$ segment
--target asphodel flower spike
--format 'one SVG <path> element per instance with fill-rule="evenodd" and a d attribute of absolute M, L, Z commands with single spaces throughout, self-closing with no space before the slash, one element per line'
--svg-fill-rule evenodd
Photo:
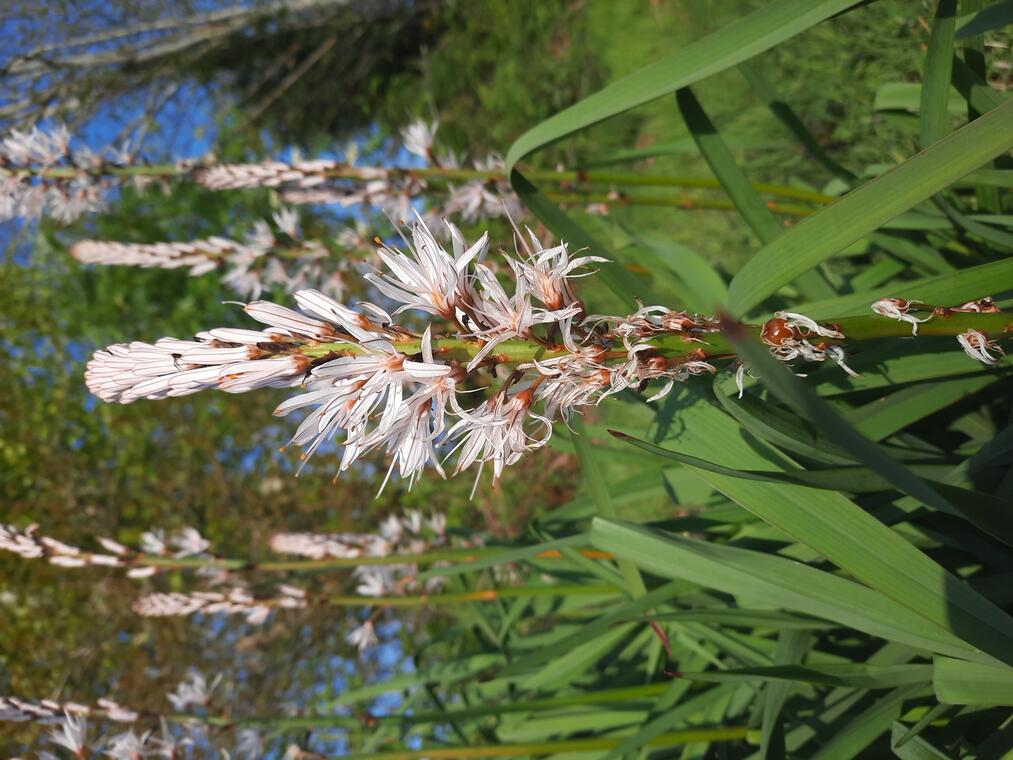
<path fill-rule="evenodd" d="M 259 330 L 220 328 L 198 333 L 191 341 L 165 337 L 153 343 L 116 344 L 95 353 L 85 373 L 89 388 L 102 399 L 121 403 L 186 395 L 210 388 L 236 393 L 263 387 L 302 387 L 302 392 L 279 405 L 276 415 L 309 409 L 290 441 L 304 448 L 303 464 L 326 443 L 341 434 L 340 473 L 375 451 L 391 458 L 384 486 L 395 471 L 409 487 L 429 467 L 445 478 L 447 459 L 457 459 L 448 471 L 456 474 L 475 465 L 479 476 L 488 462 L 495 478 L 527 452 L 547 445 L 555 423 L 624 390 L 644 391 L 657 382 L 647 401 L 659 400 L 678 382 L 719 370 L 714 361 L 735 358 L 715 319 L 655 305 L 642 306 L 628 316 L 587 315 L 573 285 L 600 257 L 571 258 L 565 244 L 545 248 L 533 237 L 523 257 L 509 258 L 499 274 L 486 262 L 487 235 L 469 246 L 455 226 L 447 224 L 448 251 L 421 219 L 410 232 L 409 254 L 381 245 L 379 255 L 386 269 L 365 276 L 387 300 L 381 305 L 360 302 L 354 310 L 317 290 L 300 290 L 293 294 L 298 310 L 263 300 L 244 305 L 245 313 L 264 326 Z M 783 311 L 759 327 L 750 327 L 784 362 L 833 362 L 854 377 L 841 345 L 848 337 L 843 326 Z M 997 346 L 966 334 L 977 358 L 990 359 Z M 422 332 L 394 319 L 409 310 L 424 316 Z M 978 320 L 996 322 L 990 302 L 982 301 Z M 966 304 L 951 321 L 968 321 L 971 310 Z M 891 302 L 905 322 L 916 320 Z M 882 334 L 899 334 L 895 325 L 885 325 Z M 503 364 L 513 371 L 495 372 Z"/>

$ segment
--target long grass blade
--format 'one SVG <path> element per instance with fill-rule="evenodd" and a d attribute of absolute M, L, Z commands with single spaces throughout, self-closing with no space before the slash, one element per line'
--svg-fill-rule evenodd
<path fill-rule="evenodd" d="M 734 278 L 729 289 L 730 308 L 739 315 L 752 309 L 803 272 L 808 270 L 880 227 L 890 219 L 910 209 L 997 156 L 1013 148 L 1013 102 L 1007 102 L 809 217 L 757 253 Z"/>

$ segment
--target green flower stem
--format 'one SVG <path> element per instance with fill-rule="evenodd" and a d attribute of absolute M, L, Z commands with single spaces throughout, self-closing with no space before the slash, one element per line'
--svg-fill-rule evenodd
<path fill-rule="evenodd" d="M 722 189 L 718 180 L 702 177 L 589 172 L 532 170 L 524 173 L 531 181 L 560 184 L 571 188 L 591 185 Z M 480 180 L 485 181 L 508 181 L 504 171 L 432 167 L 417 168 L 340 166 L 319 173 L 323 176 L 354 181 L 371 181 L 379 177 L 434 180 L 447 182 Z M 64 166 L 20 168 L 0 167 L 0 176 L 33 176 L 55 179 L 70 179 L 83 173 L 96 176 L 133 177 L 184 178 L 192 173 L 193 169 L 180 169 L 172 164 L 156 165 L 116 166 L 104 165 L 91 170 Z M 754 189 L 763 194 L 821 204 L 831 203 L 835 197 L 811 191 L 774 184 L 754 183 Z"/>
<path fill-rule="evenodd" d="M 304 730 L 334 728 L 362 729 L 365 723 L 372 725 L 412 725 L 435 724 L 486 717 L 496 715 L 583 705 L 606 704 L 628 705 L 637 700 L 652 701 L 670 688 L 671 683 L 663 682 L 638 686 L 599 690 L 577 694 L 497 704 L 488 704 L 462 709 L 372 716 L 330 715 L 284 716 L 203 716 L 187 714 L 171 714 L 164 716 L 169 722 L 196 722 L 208 725 L 227 727 L 257 726 L 285 730 Z"/>
<path fill-rule="evenodd" d="M 518 547 L 504 546 L 437 550 L 415 554 L 391 554 L 383 556 L 367 556 L 317 559 L 286 560 L 255 562 L 237 558 L 165 557 L 149 555 L 138 555 L 130 563 L 131 567 L 152 566 L 167 569 L 193 569 L 209 567 L 235 571 L 292 572 L 321 571 L 369 566 L 414 564 L 423 565 L 444 562 L 465 564 L 511 552 Z M 589 559 L 608 559 L 612 557 L 612 553 L 584 548 L 576 550 Z M 559 559 L 563 555 L 557 550 L 548 550 L 534 555 L 537 559 Z"/>
<path fill-rule="evenodd" d="M 364 596 L 322 596 L 316 600 L 321 604 L 345 607 L 375 607 L 390 608 L 425 607 L 433 605 L 454 605 L 462 603 L 494 601 L 507 598 L 549 596 L 595 596 L 619 594 L 620 590 L 614 586 L 603 584 L 594 585 L 582 584 L 560 584 L 556 585 L 506 587 L 473 591 L 403 596 L 370 597 Z"/>
<path fill-rule="evenodd" d="M 603 203 L 607 205 L 618 206 L 624 205 L 674 207 L 689 210 L 716 210 L 737 211 L 735 205 L 727 200 L 693 197 L 677 197 L 639 194 L 635 195 L 622 194 L 618 195 L 571 192 L 565 193 L 547 191 L 544 196 L 559 203 Z M 814 209 L 802 206 L 769 202 L 765 206 L 773 213 L 788 216 L 804 217 L 813 213 Z"/>
<path fill-rule="evenodd" d="M 1013 313 L 958 313 L 943 317 L 936 317 L 918 326 L 918 336 L 955 336 L 969 329 L 975 329 L 993 338 L 1013 331 Z M 820 320 L 824 324 L 834 324 L 846 337 L 846 341 L 828 340 L 829 344 L 887 338 L 912 338 L 912 324 L 874 315 L 825 320 Z M 735 352 L 725 337 L 719 333 L 702 334 L 701 340 L 688 340 L 679 333 L 665 333 L 646 339 L 664 356 L 671 359 L 682 358 L 699 351 L 709 357 L 733 356 Z M 500 343 L 493 357 L 500 364 L 522 364 L 537 359 L 542 361 L 565 356 L 569 353 L 563 346 L 545 346 L 534 341 L 511 340 Z M 470 360 L 482 346 L 481 342 L 464 338 L 440 338 L 433 340 L 434 356 L 439 359 L 453 359 L 463 362 Z M 347 343 L 319 343 L 300 347 L 299 351 L 308 357 L 316 359 L 332 356 L 365 354 L 363 347 Z M 399 351 L 409 355 L 421 352 L 420 339 L 410 339 L 395 343 Z M 626 350 L 618 349 L 604 354 L 604 360 L 626 358 Z M 762 325 L 750 324 L 743 327 L 752 335 L 759 336 Z"/>
<path fill-rule="evenodd" d="M 627 705 L 636 700 L 650 701 L 664 693 L 673 685 L 669 682 L 665 682 L 590 691 L 573 694 L 497 704 L 484 704 L 460 709 L 364 716 L 340 715 L 199 715 L 180 712 L 163 715 L 172 723 L 195 723 L 226 728 L 249 726 L 293 731 L 323 729 L 362 729 L 366 720 L 371 725 L 416 726 L 426 724 L 443 724 L 453 720 L 463 720 L 500 714 L 592 704 L 618 704 Z"/>

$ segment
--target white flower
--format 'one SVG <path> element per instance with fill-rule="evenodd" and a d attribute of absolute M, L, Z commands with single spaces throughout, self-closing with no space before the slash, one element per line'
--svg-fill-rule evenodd
<path fill-rule="evenodd" d="M 417 120 L 401 130 L 401 136 L 406 150 L 429 161 L 432 159 L 432 147 L 439 124 L 436 120 L 428 124 L 421 120 Z"/>
<path fill-rule="evenodd" d="M 300 238 L 299 219 L 298 213 L 295 209 L 289 208 L 284 208 L 272 215 L 273 220 L 279 229 L 291 238 L 295 240 Z"/>
<path fill-rule="evenodd" d="M 571 305 L 577 299 L 568 280 L 575 277 L 584 276 L 592 273 L 574 274 L 575 270 L 593 263 L 603 263 L 609 260 L 598 256 L 585 256 L 570 260 L 566 243 L 544 250 L 534 233 L 529 229 L 528 233 L 531 238 L 533 249 L 527 261 L 508 259 L 518 278 L 523 278 L 533 295 L 545 305 L 547 309 L 554 311 Z"/>
<path fill-rule="evenodd" d="M 473 371 L 501 343 L 506 340 L 527 337 L 534 325 L 561 321 L 580 312 L 577 306 L 570 306 L 561 310 L 551 311 L 536 309 L 532 306 L 527 283 L 523 277 L 518 279 L 513 297 L 508 296 L 490 269 L 478 264 L 475 268 L 475 278 L 480 287 L 479 296 L 473 307 L 473 315 L 480 327 L 474 334 L 486 342 L 483 348 L 477 352 L 468 365 L 468 372 Z"/>
<path fill-rule="evenodd" d="M 425 224 L 420 219 L 412 228 L 412 243 L 408 244 L 411 256 L 387 247 L 380 247 L 377 252 L 391 274 L 376 272 L 365 275 L 366 279 L 373 284 L 386 296 L 401 304 L 394 314 L 409 309 L 418 309 L 453 321 L 456 316 L 456 294 L 463 281 L 465 270 L 471 262 L 483 256 L 488 244 L 488 233 L 484 234 L 475 244 L 468 248 L 458 244 L 459 235 L 449 224 L 455 243 L 455 256 L 451 255 L 441 247 Z"/>
<path fill-rule="evenodd" d="M 106 740 L 106 748 L 103 754 L 116 760 L 140 760 L 148 754 L 148 748 L 146 742 L 147 734 L 139 738 L 132 730 L 122 733 L 113 735 Z"/>
<path fill-rule="evenodd" d="M 118 556 L 123 556 L 129 554 L 130 552 L 129 548 L 118 542 L 106 537 L 97 537 L 97 541 L 108 551 Z"/>
<path fill-rule="evenodd" d="M 356 568 L 354 574 L 361 581 L 356 590 L 359 595 L 371 597 L 381 597 L 387 594 L 389 589 L 389 575 L 387 569 L 381 567 L 361 566 Z"/>
<path fill-rule="evenodd" d="M 73 715 L 69 712 L 66 712 L 63 719 L 57 728 L 50 732 L 50 739 L 53 743 L 65 748 L 72 753 L 83 758 L 87 731 L 86 718 L 82 715 Z"/>
<path fill-rule="evenodd" d="M 177 549 L 175 556 L 179 558 L 202 554 L 211 546 L 210 542 L 203 538 L 197 530 L 191 527 L 185 527 L 175 534 L 171 540 L 171 542 Z"/>
<path fill-rule="evenodd" d="M 957 336 L 958 341 L 969 357 L 988 365 L 995 365 L 1004 352 L 997 342 L 991 340 L 984 334 L 972 328 Z M 998 354 L 994 357 L 991 352 Z"/>
<path fill-rule="evenodd" d="M 845 337 L 840 331 L 819 325 L 816 321 L 804 315 L 790 312 L 780 311 L 775 313 L 775 317 L 785 320 L 787 328 L 802 329 L 801 335 L 806 336 L 814 334 L 823 337 L 842 339 Z"/>
<path fill-rule="evenodd" d="M 123 706 L 113 700 L 106 698 L 101 698 L 97 701 L 97 705 L 106 713 L 106 717 L 113 721 L 119 722 L 132 723 L 139 719 L 138 713 Z"/>
<path fill-rule="evenodd" d="M 96 352 L 88 363 L 85 378 L 90 391 L 104 400 L 128 404 L 140 398 L 156 399 L 187 395 L 210 388 L 220 388 L 234 393 L 260 387 L 285 387 L 302 381 L 310 362 L 304 356 L 291 354 L 258 359 L 258 349 L 251 345 L 221 345 L 218 339 L 206 332 L 193 341 L 163 338 L 153 344 L 142 343 L 116 344 Z M 269 344 L 276 337 L 262 332 L 259 340 Z"/>
<path fill-rule="evenodd" d="M 280 328 L 318 340 L 328 340 L 334 336 L 333 328 L 321 321 L 306 316 L 286 307 L 267 301 L 255 301 L 244 305 L 244 311 L 254 319 L 270 326 Z"/>
<path fill-rule="evenodd" d="M 179 683 L 176 690 L 166 695 L 175 710 L 182 712 L 192 705 L 203 706 L 207 705 L 210 699 L 210 695 L 221 679 L 221 675 L 217 676 L 209 686 L 203 674 L 196 670 L 191 670 L 185 680 Z"/>
<path fill-rule="evenodd" d="M 395 515 L 391 515 L 381 522 L 379 530 L 381 535 L 392 544 L 396 544 L 400 541 L 403 534 L 403 528 L 401 520 Z"/>
<path fill-rule="evenodd" d="M 260 733 L 256 728 L 244 728 L 236 731 L 235 746 L 234 754 L 237 759 L 242 759 L 249 758 L 253 760 L 258 760 L 263 757 L 263 745 Z"/>
<path fill-rule="evenodd" d="M 429 528 L 438 536 L 442 536 L 446 533 L 447 525 L 447 519 L 445 514 L 437 512 L 434 512 L 430 517 L 428 521 Z"/>
<path fill-rule="evenodd" d="M 151 531 L 147 531 L 141 534 L 141 551 L 146 554 L 157 555 L 163 555 L 168 553 L 164 531 L 160 529 L 156 529 Z"/>
<path fill-rule="evenodd" d="M 473 495 L 485 463 L 492 461 L 494 480 L 500 477 L 505 466 L 516 463 L 525 452 L 545 445 L 551 437 L 552 429 L 551 420 L 529 411 L 534 394 L 530 389 L 516 393 L 507 400 L 500 394 L 483 404 L 477 411 L 460 413 L 462 418 L 447 434 L 452 439 L 461 438 L 454 451 L 460 451 L 456 470 L 457 474 L 478 461 L 479 468 L 472 491 Z M 529 423 L 534 423 L 535 432 L 528 432 Z"/>
<path fill-rule="evenodd" d="M 745 365 L 740 362 L 736 367 L 734 375 L 735 381 L 738 391 L 738 398 L 742 399 L 744 395 L 744 379 L 746 370 Z"/>
<path fill-rule="evenodd" d="M 929 321 L 931 316 L 920 319 L 909 313 L 912 307 L 922 302 L 897 298 L 882 298 L 873 303 L 871 308 L 876 314 L 896 320 L 909 322 L 912 326 L 912 334 L 916 336 L 918 332 L 918 324 Z"/>
<path fill-rule="evenodd" d="M 356 647 L 361 655 L 366 650 L 376 645 L 379 641 L 373 624 L 371 620 L 367 620 L 365 623 L 349 632 L 345 638 L 348 644 Z"/>
<path fill-rule="evenodd" d="M 848 375 L 855 378 L 861 377 L 861 375 L 853 370 L 845 363 L 846 355 L 843 349 L 839 346 L 831 346 L 826 349 L 826 355 L 839 366 Z"/>
<path fill-rule="evenodd" d="M 432 463 L 440 474 L 444 476 L 435 448 L 436 433 L 432 430 L 429 402 L 420 403 L 414 400 L 409 400 L 404 413 L 385 429 L 375 429 L 363 447 L 370 448 L 380 442 L 386 443 L 388 453 L 393 455 L 391 464 L 378 492 L 383 490 L 396 466 L 402 478 L 407 479 L 409 490 L 428 464 Z"/>

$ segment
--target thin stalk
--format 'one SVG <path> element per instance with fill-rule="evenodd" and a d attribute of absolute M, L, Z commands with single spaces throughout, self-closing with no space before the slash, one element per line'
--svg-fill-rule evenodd
<path fill-rule="evenodd" d="M 644 187 L 670 187 L 712 189 L 721 189 L 721 185 L 715 179 L 689 176 L 647 175 L 631 173 L 602 173 L 579 171 L 563 171 L 529 170 L 524 175 L 536 182 L 555 183 L 571 187 L 593 185 Z M 485 170 L 433 167 L 375 167 L 337 166 L 315 173 L 322 177 L 366 182 L 379 178 L 440 180 L 448 182 L 461 181 L 507 181 L 507 175 L 501 170 Z M 187 178 L 194 169 L 165 164 L 119 166 L 106 164 L 93 168 L 82 168 L 62 166 L 18 168 L 0 166 L 0 176 L 33 176 L 52 179 L 69 179 L 81 175 L 121 177 Z M 836 198 L 821 193 L 769 183 L 753 183 L 754 189 L 763 194 L 820 204 L 831 203 Z"/>
<path fill-rule="evenodd" d="M 919 325 L 918 336 L 955 336 L 972 328 L 993 337 L 1013 331 L 1013 313 L 957 313 L 944 317 L 937 317 Z M 826 339 L 828 344 L 887 338 L 912 338 L 911 324 L 874 315 L 856 317 L 821 320 L 824 324 L 835 324 L 846 337 L 846 341 Z M 662 355 L 668 358 L 681 358 L 698 351 L 709 357 L 733 356 L 735 352 L 722 333 L 706 333 L 698 340 L 690 340 L 677 333 L 665 333 L 646 339 Z M 492 358 L 500 364 L 521 364 L 537 359 L 544 361 L 569 355 L 568 349 L 561 346 L 546 346 L 535 341 L 509 340 L 498 345 Z M 483 347 L 480 342 L 463 338 L 439 338 L 432 341 L 435 356 L 439 359 L 455 359 L 466 363 Z M 354 355 L 366 353 L 362 347 L 345 343 L 319 343 L 298 347 L 301 354 L 314 359 L 342 355 Z M 421 353 L 421 340 L 415 338 L 396 342 L 397 350 L 409 355 Z M 626 358 L 627 351 L 617 349 L 604 354 L 602 360 Z M 742 327 L 755 338 L 760 335 L 762 325 L 747 324 Z"/>
<path fill-rule="evenodd" d="M 559 203 L 602 203 L 612 206 L 654 206 L 680 208 L 686 210 L 712 210 L 737 211 L 735 205 L 729 201 L 687 196 L 677 197 L 639 194 L 635 195 L 623 194 L 617 195 L 573 192 L 565 193 L 547 191 L 544 196 Z M 803 217 L 814 213 L 814 209 L 803 206 L 766 202 L 766 207 L 773 213 L 785 216 Z"/>
<path fill-rule="evenodd" d="M 344 607 L 370 607 L 399 608 L 422 607 L 445 604 L 450 605 L 474 602 L 488 602 L 507 598 L 549 596 L 594 596 L 619 594 L 620 590 L 613 585 L 560 584 L 556 585 L 507 587 L 474 591 L 431 594 L 422 594 L 414 596 L 335 596 L 325 595 L 313 600 L 320 604 Z"/>
<path fill-rule="evenodd" d="M 661 695 L 671 686 L 669 682 L 593 691 L 578 694 L 497 704 L 490 704 L 455 710 L 422 712 L 360 717 L 346 715 L 268 716 L 199 716 L 187 714 L 172 714 L 164 716 L 169 722 L 193 722 L 222 727 L 257 726 L 286 730 L 307 730 L 325 728 L 362 728 L 365 720 L 370 724 L 416 725 L 445 723 L 456 720 L 465 720 L 518 712 L 597 704 L 614 704 L 629 705 L 631 701 L 652 699 Z"/>
<path fill-rule="evenodd" d="M 516 547 L 477 548 L 436 550 L 417 554 L 393 554 L 382 556 L 371 556 L 255 562 L 236 558 L 213 557 L 209 558 L 191 557 L 181 558 L 139 555 L 130 562 L 131 566 L 152 566 L 164 569 L 192 569 L 208 567 L 236 571 L 289 572 L 314 571 L 355 568 L 361 566 L 374 566 L 410 564 L 425 565 L 440 562 L 451 562 L 464 564 L 514 551 Z M 612 553 L 583 548 L 576 550 L 589 559 L 608 559 L 612 557 Z M 560 550 L 546 550 L 532 556 L 539 559 L 562 559 Z"/>

